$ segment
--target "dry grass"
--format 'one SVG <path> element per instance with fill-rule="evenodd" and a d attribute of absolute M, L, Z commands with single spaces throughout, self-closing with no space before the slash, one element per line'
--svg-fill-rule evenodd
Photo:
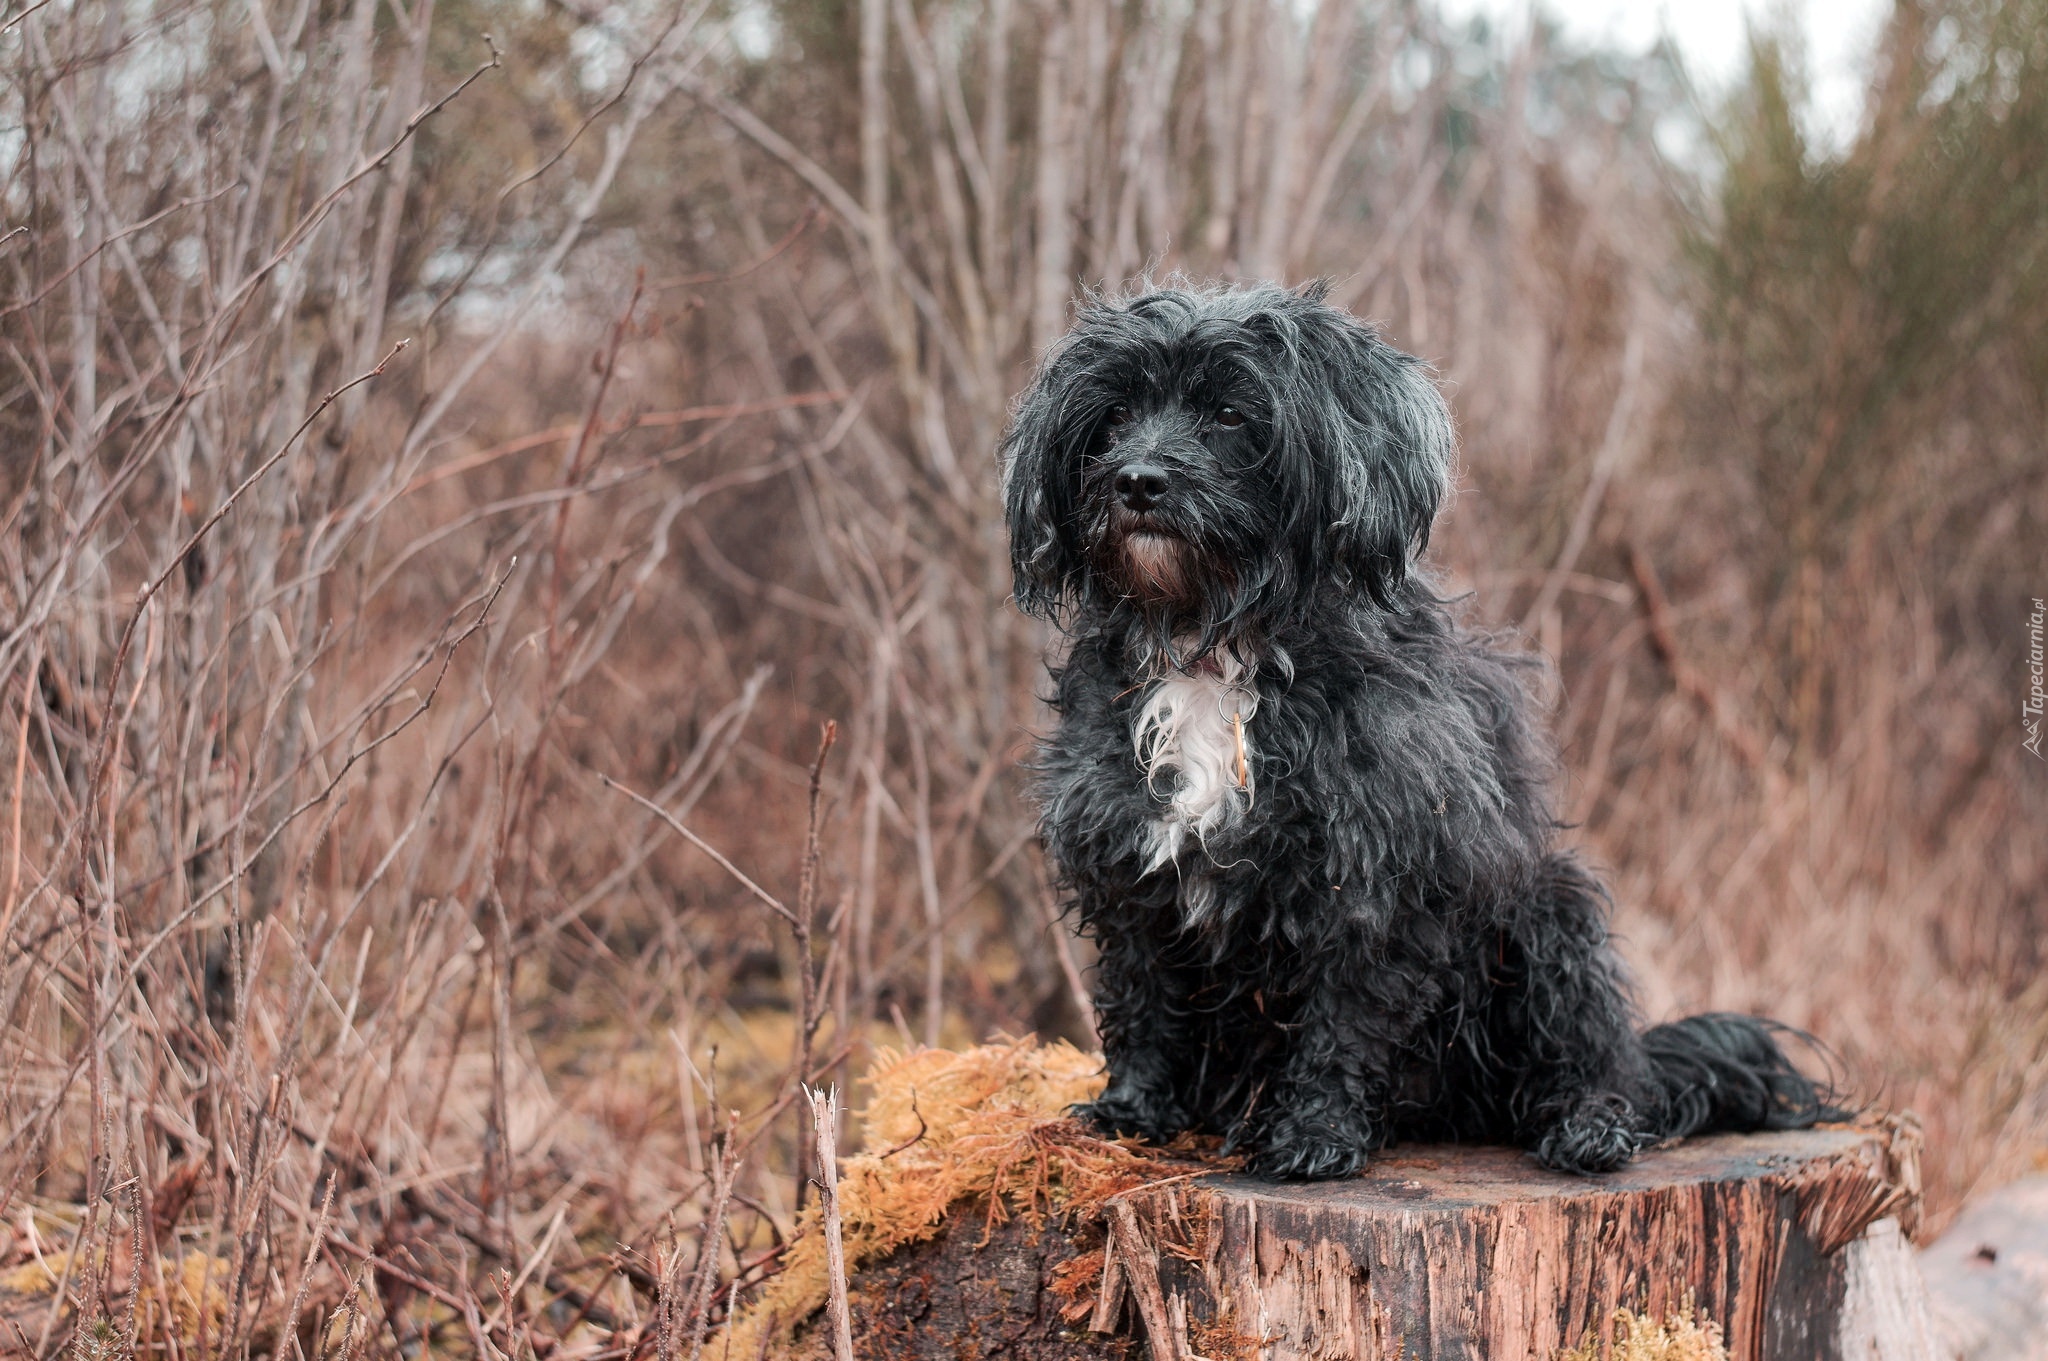
<path fill-rule="evenodd" d="M 1465 487 L 1437 541 L 1446 581 L 1558 660 L 1568 810 L 1611 877 L 1647 1012 L 1750 1006 L 1807 1026 L 1837 1049 L 1857 1090 L 1925 1119 L 1930 1226 L 2048 1146 L 2048 998 L 2040 989 L 2048 778 L 2019 745 L 2028 610 L 2048 509 L 2037 461 L 2048 383 L 2041 4 L 1901 6 L 1868 131 L 1839 159 L 1800 145 L 1784 66 L 1765 51 L 1745 100 L 1711 118 L 1712 175 L 1661 158 L 1652 130 L 1688 115 L 1669 68 L 1448 32 L 1415 5 L 1218 0 L 1120 9 L 1092 0 L 637 7 L 166 2 L 21 8 L 4 22 L 0 266 L 0 1267 L 50 1295 L 0 1310 L 0 1349 L 169 1355 L 679 1355 L 763 1287 L 803 1212 L 804 1082 L 841 1084 L 881 1047 L 1036 1030 L 1086 1043 L 1085 949 L 1055 928 L 1016 761 L 1035 722 L 1044 638 L 1012 612 L 988 451 L 1035 346 L 1059 329 L 1074 286 L 1159 267 L 1233 276 L 1335 274 L 1341 296 L 1445 368 L 1466 441 Z M 194 1261 L 206 1307 L 178 1309 Z"/>

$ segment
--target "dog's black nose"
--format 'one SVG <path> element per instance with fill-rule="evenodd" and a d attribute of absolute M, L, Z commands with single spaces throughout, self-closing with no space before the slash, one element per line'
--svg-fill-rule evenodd
<path fill-rule="evenodd" d="M 1114 488 L 1123 505 L 1133 511 L 1142 512 L 1150 509 L 1162 499 L 1167 491 L 1169 480 L 1165 470 L 1152 465 L 1132 464 L 1119 470 L 1114 480 Z"/>

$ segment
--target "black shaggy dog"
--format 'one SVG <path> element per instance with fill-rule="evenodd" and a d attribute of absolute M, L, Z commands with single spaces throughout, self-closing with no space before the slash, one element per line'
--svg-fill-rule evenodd
<path fill-rule="evenodd" d="M 1769 1023 L 1737 1015 L 1700 1016 L 1639 1032 L 1608 936 L 1604 890 L 1555 840 L 1550 751 L 1532 726 L 1520 661 L 1459 624 L 1416 565 L 1453 470 L 1454 428 L 1429 371 L 1311 289 L 1165 287 L 1088 305 L 1020 401 L 1002 447 L 1017 601 L 1071 636 L 1053 700 L 1061 722 L 1039 755 L 1043 837 L 1100 960 L 1095 993 L 1110 1081 L 1083 1114 L 1101 1128 L 1162 1141 L 1186 1130 L 1220 1134 L 1270 1178 L 1343 1177 L 1395 1139 L 1514 1142 L 1557 1170 L 1613 1170 L 1653 1141 L 1705 1131 L 1801 1127 L 1828 1113 L 1816 1088 L 1786 1061 Z"/>

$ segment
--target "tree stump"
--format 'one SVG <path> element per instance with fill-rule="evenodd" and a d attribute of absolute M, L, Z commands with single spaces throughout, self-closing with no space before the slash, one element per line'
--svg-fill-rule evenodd
<path fill-rule="evenodd" d="M 1618 1309 L 1662 1320 L 1687 1310 L 1718 1325 L 1733 1361 L 1922 1361 L 1939 1353 L 1923 1285 L 1901 1226 L 1918 1212 L 1914 1137 L 1895 1126 L 1703 1138 L 1647 1153 L 1624 1171 L 1592 1179 L 1550 1174 L 1516 1151 L 1484 1148 L 1407 1149 L 1381 1157 L 1357 1180 L 1279 1186 L 1227 1175 L 1149 1189 L 1127 1198 L 1130 1231 L 1109 1235 L 1126 1291 L 1157 1361 L 1186 1361 L 1227 1349 L 1273 1361 L 1350 1359 L 1544 1361 L 1603 1336 Z"/>
<path fill-rule="evenodd" d="M 995 1221 L 968 1202 L 954 1208 L 940 1236 L 856 1274 L 853 1293 L 854 1352 L 865 1361 L 948 1361 L 995 1356 L 1010 1361 L 1321 1361 L 1555 1361 L 1569 1351 L 1601 1358 L 1620 1309 L 1657 1322 L 1681 1315 L 1718 1327 L 1732 1361 L 1925 1361 L 1942 1355 L 1906 1230 L 1918 1215 L 1916 1135 L 1899 1125 L 1712 1137 L 1650 1151 L 1623 1172 L 1592 1179 L 1551 1174 L 1517 1151 L 1488 1148 L 1404 1148 L 1379 1157 L 1361 1178 L 1279 1186 L 1228 1173 L 1176 1175 L 1045 1221 Z M 799 1337 L 794 1355 L 824 1361 L 831 1351 L 817 1327 Z M 1616 1356 L 1709 1357 L 1708 1348 L 1613 1349 Z"/>

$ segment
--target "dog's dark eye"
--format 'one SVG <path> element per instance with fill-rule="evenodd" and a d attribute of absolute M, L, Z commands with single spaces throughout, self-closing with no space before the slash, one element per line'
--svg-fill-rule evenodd
<path fill-rule="evenodd" d="M 1131 421 L 1133 412 L 1126 404 L 1116 404 L 1110 408 L 1107 419 L 1109 427 L 1114 428 L 1127 424 Z"/>
<path fill-rule="evenodd" d="M 1217 411 L 1214 418 L 1216 424 L 1222 428 L 1233 429 L 1243 426 L 1244 420 L 1243 414 L 1235 407 L 1226 405 Z"/>

